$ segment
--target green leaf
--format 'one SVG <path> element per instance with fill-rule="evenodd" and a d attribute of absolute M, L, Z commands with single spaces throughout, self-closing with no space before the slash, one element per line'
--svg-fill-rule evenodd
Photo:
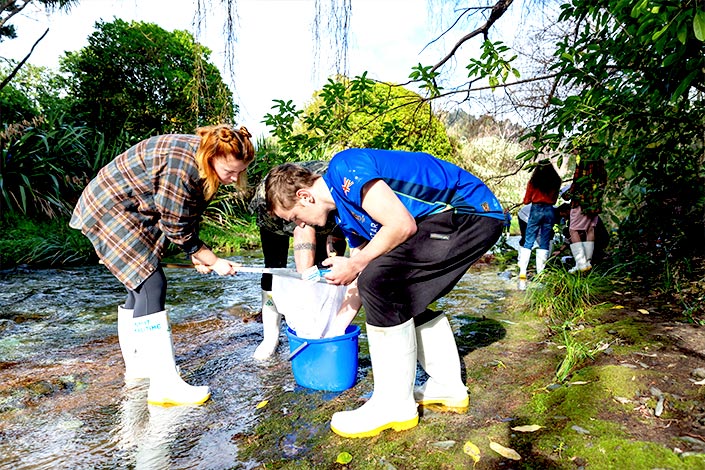
<path fill-rule="evenodd" d="M 653 34 L 652 36 L 652 40 L 656 41 L 658 39 L 666 32 L 669 26 L 669 24 L 666 24 L 665 26 L 658 31 Z"/>
<path fill-rule="evenodd" d="M 671 98 L 671 102 L 677 100 L 686 90 L 691 84 L 693 80 L 701 71 L 697 69 L 688 74 L 684 80 L 682 81 L 674 92 Z"/>
<path fill-rule="evenodd" d="M 342 452 L 338 454 L 336 461 L 336 463 L 345 465 L 350 463 L 353 459 L 352 455 L 347 452 Z"/>
<path fill-rule="evenodd" d="M 642 0 L 640 1 L 634 5 L 631 11 L 631 16 L 632 18 L 636 18 L 641 15 L 641 14 L 643 10 L 647 5 L 647 0 Z"/>
<path fill-rule="evenodd" d="M 668 67 L 677 62 L 677 61 L 682 59 L 681 55 L 679 54 L 674 53 L 667 56 L 665 58 L 662 63 L 662 67 Z"/>
<path fill-rule="evenodd" d="M 679 28 L 677 33 L 677 37 L 680 43 L 684 45 L 685 45 L 687 38 L 687 22 L 683 21 L 679 23 Z"/>
<path fill-rule="evenodd" d="M 705 11 L 698 10 L 694 18 L 693 25 L 694 34 L 699 41 L 705 42 Z"/>

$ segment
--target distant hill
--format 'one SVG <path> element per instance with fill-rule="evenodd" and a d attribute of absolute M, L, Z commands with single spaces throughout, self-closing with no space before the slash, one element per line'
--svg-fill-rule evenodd
<path fill-rule="evenodd" d="M 471 172 L 486 182 L 499 198 L 504 207 L 515 215 L 520 207 L 529 177 L 529 173 L 522 169 L 523 162 L 515 158 L 528 147 L 526 143 L 519 143 L 519 139 L 525 130 L 523 127 L 507 120 L 499 121 L 488 115 L 476 117 L 461 110 L 451 112 L 441 114 L 440 119 L 444 124 L 454 149 L 455 163 Z"/>

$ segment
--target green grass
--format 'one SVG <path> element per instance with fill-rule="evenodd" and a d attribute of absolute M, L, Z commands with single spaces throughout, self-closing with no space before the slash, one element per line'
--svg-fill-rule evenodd
<path fill-rule="evenodd" d="M 572 323 L 579 322 L 583 317 L 587 309 L 599 301 L 600 296 L 605 294 L 611 286 L 609 274 L 599 272 L 592 270 L 587 273 L 571 273 L 562 268 L 547 269 L 535 278 L 536 281 L 527 292 L 527 307 L 542 316 L 548 317 L 549 321 L 554 324 L 561 325 L 567 322 Z"/>
<path fill-rule="evenodd" d="M 41 267 L 76 264 L 95 261 L 94 251 L 89 241 L 78 231 L 68 227 L 68 220 L 64 218 L 59 218 L 46 221 L 33 219 L 13 214 L 4 216 L 1 222 L 2 228 L 0 232 L 0 266 L 4 269 L 23 264 Z"/>
<path fill-rule="evenodd" d="M 4 216 L 0 222 L 0 269 L 7 269 L 20 265 L 28 265 L 34 267 L 48 267 L 93 264 L 98 261 L 90 241 L 81 232 L 68 226 L 68 218 L 58 218 L 50 220 L 39 220 L 15 214 L 9 214 Z M 219 255 L 227 255 L 237 253 L 241 250 L 251 250 L 260 246 L 259 234 L 253 217 L 239 219 L 239 223 L 222 226 L 210 221 L 201 225 L 200 238 Z M 175 246 L 171 245 L 166 255 L 181 253 Z"/>

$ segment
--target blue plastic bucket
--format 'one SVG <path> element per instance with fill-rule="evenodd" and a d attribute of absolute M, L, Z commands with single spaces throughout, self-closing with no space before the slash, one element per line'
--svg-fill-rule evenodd
<path fill-rule="evenodd" d="M 296 383 L 307 388 L 326 391 L 342 391 L 350 388 L 356 383 L 358 364 L 358 340 L 360 332 L 360 327 L 356 325 L 349 325 L 344 335 L 329 338 L 315 339 L 299 338 L 291 328 L 286 329 L 290 350 L 289 358 Z"/>

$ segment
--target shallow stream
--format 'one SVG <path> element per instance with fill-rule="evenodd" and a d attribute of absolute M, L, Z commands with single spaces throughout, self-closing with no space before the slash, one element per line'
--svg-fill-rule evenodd
<path fill-rule="evenodd" d="M 229 278 L 199 274 L 191 269 L 168 269 L 167 308 L 171 318 L 177 363 L 185 380 L 193 385 L 208 384 L 213 396 L 204 406 L 163 408 L 146 405 L 146 388 L 125 389 L 122 375 L 124 370 L 117 338 L 117 306 L 125 299 L 124 287 L 101 266 L 64 269 L 38 270 L 17 269 L 0 273 L 0 469 L 113 468 L 215 469 L 254 468 L 260 463 L 240 460 L 235 438 L 257 424 L 257 404 L 281 390 L 298 390 L 287 358 L 289 350 L 283 324 L 276 358 L 262 364 L 251 357 L 262 336 L 257 314 L 260 306 L 259 275 L 242 273 Z M 498 312 L 506 291 L 514 287 L 505 274 L 486 268 L 470 271 L 450 294 L 435 305 L 449 315 L 454 328 L 466 337 L 458 339 L 461 353 L 465 353 L 472 319 Z M 262 265 L 258 252 L 233 259 L 244 264 Z M 281 456 L 296 454 L 282 438 Z M 360 362 L 359 376 L 368 372 L 369 360 Z M 311 393 L 334 394 L 303 389 L 301 400 Z M 365 322 L 359 315 L 354 322 L 361 325 Z"/>

